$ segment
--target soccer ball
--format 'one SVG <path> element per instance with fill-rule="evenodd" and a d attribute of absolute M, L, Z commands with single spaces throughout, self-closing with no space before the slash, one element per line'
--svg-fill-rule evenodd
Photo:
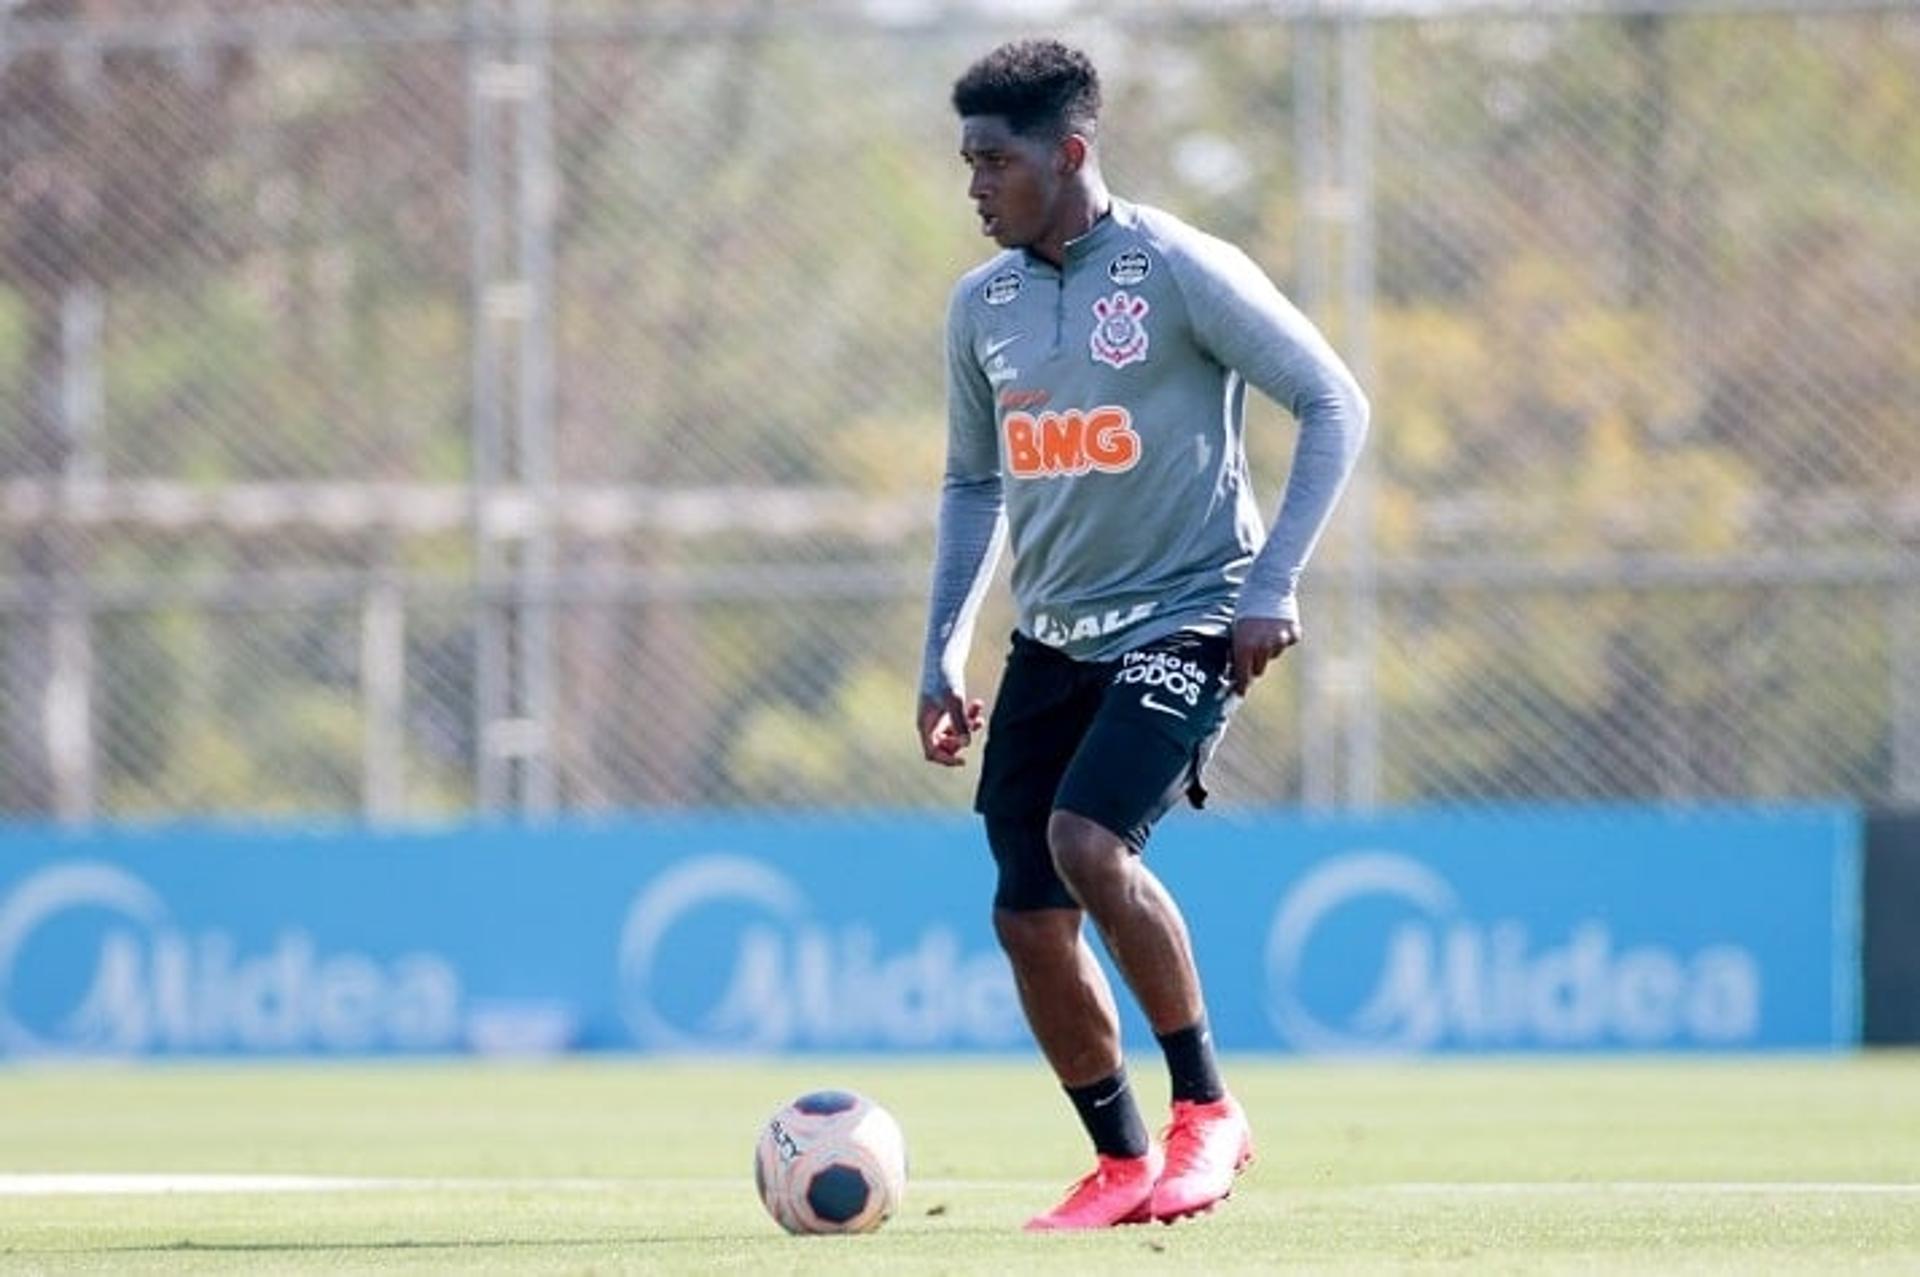
<path fill-rule="evenodd" d="M 906 1183 L 906 1152 L 902 1130 L 888 1111 L 862 1095 L 842 1090 L 821 1090 L 802 1095 L 774 1112 L 762 1130 L 755 1151 L 755 1175 L 759 1196 L 772 1218 L 790 1233 L 869 1232 L 883 1224 L 899 1205 Z"/>

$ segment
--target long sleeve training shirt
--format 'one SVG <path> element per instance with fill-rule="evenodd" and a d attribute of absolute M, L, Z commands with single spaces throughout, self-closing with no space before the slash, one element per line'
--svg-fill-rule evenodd
<path fill-rule="evenodd" d="M 1114 199 L 1108 216 L 1066 247 L 1062 269 L 1021 249 L 1005 251 L 963 276 L 952 293 L 947 321 L 948 442 L 922 678 L 922 693 L 960 692 L 975 617 L 1004 542 L 1011 541 L 1013 594 L 1021 633 L 1084 661 L 1105 660 L 1179 630 L 1223 633 L 1237 616 L 1298 619 L 1297 581 L 1350 475 L 1367 432 L 1368 404 L 1352 375 L 1316 328 L 1242 251 L 1159 210 Z M 1245 390 L 1249 383 L 1290 411 L 1301 430 L 1284 496 L 1269 529 L 1251 487 L 1244 445 Z"/>

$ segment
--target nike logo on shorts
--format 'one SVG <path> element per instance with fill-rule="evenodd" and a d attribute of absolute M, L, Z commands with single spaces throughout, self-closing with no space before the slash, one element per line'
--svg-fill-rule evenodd
<path fill-rule="evenodd" d="M 1141 694 L 1140 703 L 1143 707 L 1183 719 L 1187 717 L 1186 712 L 1158 700 L 1151 692 Z"/>

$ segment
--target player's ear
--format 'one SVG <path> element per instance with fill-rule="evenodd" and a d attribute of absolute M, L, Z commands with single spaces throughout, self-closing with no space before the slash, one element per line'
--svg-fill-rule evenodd
<path fill-rule="evenodd" d="M 1089 141 L 1080 133 L 1068 133 L 1062 140 L 1056 150 L 1055 160 L 1057 172 L 1063 177 L 1072 175 L 1080 171 L 1085 165 L 1089 151 Z"/>

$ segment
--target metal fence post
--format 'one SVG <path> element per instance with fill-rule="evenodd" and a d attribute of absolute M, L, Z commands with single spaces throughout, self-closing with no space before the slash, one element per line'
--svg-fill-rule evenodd
<path fill-rule="evenodd" d="M 497 0 L 472 0 L 469 69 L 471 233 L 474 276 L 472 437 L 474 486 L 477 806 L 484 812 L 550 813 L 558 802 L 554 765 L 553 610 L 549 585 L 555 568 L 552 317 L 555 174 L 551 147 L 550 40 L 545 0 L 511 0 L 510 18 L 496 11 Z"/>
<path fill-rule="evenodd" d="M 1348 17 L 1340 24 L 1340 128 L 1344 229 L 1342 287 L 1342 350 L 1357 378 L 1376 400 L 1371 320 L 1376 305 L 1373 227 L 1373 84 L 1372 29 L 1369 21 Z M 1348 677 L 1342 680 L 1346 746 L 1346 806 L 1365 811 L 1378 805 L 1381 795 L 1381 749 L 1379 715 L 1379 604 L 1375 546 L 1374 499 L 1378 468 L 1377 443 L 1363 451 L 1345 497 L 1349 552 L 1348 597 L 1342 646 Z"/>

